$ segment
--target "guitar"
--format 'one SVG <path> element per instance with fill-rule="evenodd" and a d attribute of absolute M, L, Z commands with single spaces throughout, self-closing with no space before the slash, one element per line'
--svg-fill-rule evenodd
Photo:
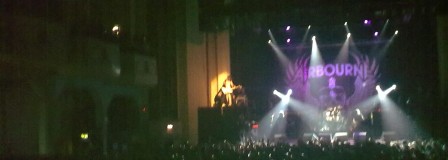
<path fill-rule="evenodd" d="M 242 88 L 242 86 L 240 85 L 238 85 L 230 88 L 226 87 L 222 87 L 221 90 L 222 90 L 224 94 L 228 94 L 233 93 L 233 90 Z"/>
<path fill-rule="evenodd" d="M 228 94 L 233 93 L 233 89 L 231 88 L 222 87 L 222 90 L 224 94 Z"/>

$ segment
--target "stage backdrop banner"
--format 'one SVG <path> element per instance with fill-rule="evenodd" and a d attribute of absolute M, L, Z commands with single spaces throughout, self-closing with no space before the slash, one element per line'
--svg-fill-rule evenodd
<path fill-rule="evenodd" d="M 301 101 L 317 107 L 325 108 L 328 107 L 341 106 L 346 108 L 356 107 L 356 105 L 375 94 L 375 89 L 378 76 L 378 69 L 379 67 L 375 59 L 369 57 L 358 53 L 350 53 L 350 58 L 348 62 L 342 63 L 327 63 L 310 66 L 310 56 L 302 56 L 293 61 L 288 67 L 286 73 L 286 80 L 288 87 L 294 91 L 293 97 Z"/>

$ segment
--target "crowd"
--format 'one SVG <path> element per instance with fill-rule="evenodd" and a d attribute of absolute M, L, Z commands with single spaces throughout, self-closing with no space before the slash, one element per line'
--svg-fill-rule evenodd
<path fill-rule="evenodd" d="M 234 160 L 312 160 L 339 160 L 343 159 L 348 160 L 400 160 L 448 160 L 448 152 L 446 148 L 446 144 L 436 140 L 428 140 L 406 141 L 406 140 L 387 142 L 375 141 L 367 141 L 352 143 L 345 141 L 339 141 L 331 142 L 315 140 L 306 141 L 302 141 L 293 144 L 278 142 L 271 142 L 263 140 L 254 141 L 250 140 L 236 144 L 225 141 L 219 143 L 211 144 L 191 145 L 187 142 L 182 144 L 172 145 L 169 147 L 167 157 L 163 159 L 196 160 L 211 160 L 215 159 Z"/>

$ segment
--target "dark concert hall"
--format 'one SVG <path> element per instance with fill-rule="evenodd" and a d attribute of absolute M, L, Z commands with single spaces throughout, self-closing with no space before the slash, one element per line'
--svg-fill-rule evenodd
<path fill-rule="evenodd" d="M 403 159 L 407 160 L 448 159 L 448 48 L 448 2 L 444 0 L 171 0 L 0 0 L 0 159 L 87 159 L 210 160 L 214 159 L 269 160 Z"/>

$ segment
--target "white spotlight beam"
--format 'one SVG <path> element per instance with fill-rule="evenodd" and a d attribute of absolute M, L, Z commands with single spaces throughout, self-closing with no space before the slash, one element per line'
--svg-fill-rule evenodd
<path fill-rule="evenodd" d="M 378 96 L 372 96 L 363 101 L 353 106 L 352 107 L 352 108 L 357 109 L 358 109 L 362 110 L 366 112 L 370 112 L 374 109 L 376 105 L 379 101 L 377 100 L 379 99 Z M 355 110 L 351 110 L 349 113 L 353 112 Z"/>
<path fill-rule="evenodd" d="M 285 118 L 285 111 L 287 108 L 289 103 L 290 95 L 292 94 L 292 90 L 288 90 L 287 95 L 283 94 L 276 90 L 274 90 L 272 94 L 276 95 L 281 98 L 281 101 L 277 103 L 273 109 L 269 111 L 269 113 L 263 117 L 260 123 L 261 127 L 260 133 L 263 135 L 271 135 L 273 129 L 277 129 L 275 128 L 271 128 L 275 125 L 280 125 L 284 127 L 287 124 L 277 124 L 277 120 L 280 118 Z"/>
<path fill-rule="evenodd" d="M 277 43 L 270 29 L 269 28 L 268 33 L 270 37 L 271 42 L 275 44 L 277 44 Z"/>
<path fill-rule="evenodd" d="M 302 38 L 300 45 L 298 47 L 298 53 L 302 53 L 305 45 L 306 40 L 308 36 L 311 26 L 312 25 L 309 25 L 305 33 Z"/>
<path fill-rule="evenodd" d="M 378 53 L 378 60 L 381 60 L 385 55 L 387 51 L 393 42 L 394 40 L 398 35 L 398 31 L 396 31 L 394 35 L 390 38 L 384 46 L 383 49 L 382 47 Z"/>
<path fill-rule="evenodd" d="M 389 20 L 386 20 L 386 22 L 382 28 L 380 33 L 379 37 L 382 38 L 384 34 L 383 34 L 386 30 L 388 26 L 389 22 Z"/>
<path fill-rule="evenodd" d="M 273 91 L 273 94 L 279 96 L 277 97 L 281 98 L 281 102 L 284 103 L 288 103 L 290 101 L 290 97 L 292 93 L 292 90 L 290 89 L 288 90 L 286 95 L 281 93 L 276 90 Z"/>
<path fill-rule="evenodd" d="M 384 36 L 384 34 L 388 26 L 389 22 L 389 20 L 387 20 L 383 26 L 377 37 L 377 41 L 380 41 L 378 42 L 382 41 L 382 40 Z M 378 53 L 381 55 L 379 56 L 381 59 L 382 52 L 386 51 L 383 49 L 380 50 L 382 51 L 378 51 L 379 45 L 381 43 L 378 43 L 373 47 L 371 52 L 374 53 Z M 378 33 L 377 31 L 376 33 Z"/>
<path fill-rule="evenodd" d="M 336 62 L 340 63 L 344 63 L 348 62 L 349 50 L 349 41 L 350 43 L 349 35 L 347 35 L 347 38 L 341 48 L 337 56 L 336 61 Z"/>
<path fill-rule="evenodd" d="M 269 33 L 270 39 L 268 43 L 269 43 L 269 44 L 272 48 L 277 56 L 280 62 L 282 67 L 287 68 L 287 67 L 290 63 L 290 61 L 285 55 L 281 49 L 279 48 L 275 39 L 275 38 L 270 30 L 268 31 Z"/>
<path fill-rule="evenodd" d="M 385 94 L 387 95 L 388 94 L 392 91 L 396 89 L 396 85 L 395 84 L 393 85 L 389 88 L 384 91 Z"/>
<path fill-rule="evenodd" d="M 280 97 L 281 96 L 280 91 L 279 93 L 276 89 L 275 91 L 274 89 L 273 94 L 279 96 Z"/>
<path fill-rule="evenodd" d="M 260 132 L 260 136 L 257 138 L 264 138 L 264 136 L 271 136 L 271 133 L 273 133 L 273 129 L 277 129 L 272 127 L 276 124 L 277 124 L 277 120 L 281 117 L 284 118 L 284 111 L 286 108 L 286 107 L 285 103 L 281 102 L 278 102 L 273 109 L 268 112 L 261 120 L 259 123 L 260 127 L 259 134 Z M 281 95 L 281 93 L 277 92 L 275 93 L 277 93 Z M 284 124 L 278 124 L 281 125 L 286 125 Z M 282 114 L 283 112 L 283 116 Z"/>
<path fill-rule="evenodd" d="M 411 120 L 409 115 L 408 115 L 402 110 L 400 108 L 397 104 L 390 99 L 389 98 L 385 98 L 385 100 L 380 101 L 380 104 L 382 108 L 381 116 L 383 124 L 383 130 L 396 132 L 398 137 L 397 138 L 404 139 L 411 138 L 409 137 L 414 137 L 419 134 L 421 130 L 420 129 L 418 125 Z"/>
<path fill-rule="evenodd" d="M 303 45 L 305 42 L 305 40 L 309 33 L 311 26 L 312 25 L 309 25 L 303 37 L 302 36 L 302 40 L 301 44 Z"/>
<path fill-rule="evenodd" d="M 348 43 L 350 50 L 353 50 L 355 52 L 360 53 L 362 52 L 358 49 L 357 44 L 361 44 L 359 43 L 355 43 L 354 38 L 353 36 L 350 36 L 350 38 L 347 38 L 349 42 L 348 41 L 349 45 Z"/>
<path fill-rule="evenodd" d="M 395 84 L 393 85 L 389 88 L 383 91 L 378 84 L 376 87 L 376 89 L 378 93 L 378 96 L 380 100 L 384 100 L 388 94 L 392 91 L 396 89 L 396 85 Z"/>
<path fill-rule="evenodd" d="M 350 30 L 349 30 L 347 22 L 345 22 L 344 25 L 344 27 L 347 33 L 350 33 Z"/>
<path fill-rule="evenodd" d="M 304 121 L 309 126 L 316 126 L 319 121 L 319 117 L 321 113 L 319 111 L 316 106 L 312 106 L 306 103 L 300 101 L 293 98 L 292 97 L 289 103 L 290 108 L 295 112 L 300 115 L 303 115 Z"/>
<path fill-rule="evenodd" d="M 311 57 L 310 62 L 310 66 L 314 66 L 316 65 L 323 64 L 323 60 L 322 60 L 318 46 L 316 41 L 316 37 L 314 35 L 312 38 L 313 43 L 312 44 Z"/>
<path fill-rule="evenodd" d="M 287 96 L 290 96 L 292 94 L 292 90 L 290 89 L 288 89 L 287 94 Z"/>

